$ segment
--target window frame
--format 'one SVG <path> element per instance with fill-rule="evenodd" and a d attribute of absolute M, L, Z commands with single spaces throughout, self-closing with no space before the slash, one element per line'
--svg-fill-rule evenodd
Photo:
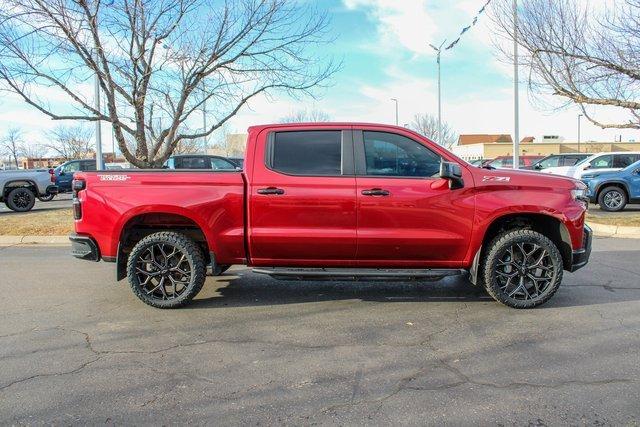
<path fill-rule="evenodd" d="M 370 175 L 366 173 L 366 157 L 364 143 L 364 132 L 373 132 L 384 133 L 401 136 L 412 141 L 417 144 L 421 145 L 435 155 L 440 158 L 440 165 L 444 161 L 450 161 L 442 155 L 428 146 L 420 142 L 413 138 L 403 134 L 387 130 L 367 129 L 353 130 L 355 158 L 355 175 L 358 177 L 377 178 L 386 179 L 409 179 L 432 180 L 441 179 L 438 177 L 407 176 L 389 175 Z"/>
<path fill-rule="evenodd" d="M 339 128 L 334 129 L 322 128 L 316 129 L 292 130 L 276 130 L 270 131 L 267 135 L 267 141 L 265 151 L 264 165 L 269 170 L 280 175 L 302 177 L 354 177 L 354 152 L 353 131 L 349 129 Z M 297 174 L 281 171 L 273 167 L 274 147 L 276 134 L 281 133 L 304 133 L 307 132 L 340 132 L 341 152 L 341 174 Z"/>

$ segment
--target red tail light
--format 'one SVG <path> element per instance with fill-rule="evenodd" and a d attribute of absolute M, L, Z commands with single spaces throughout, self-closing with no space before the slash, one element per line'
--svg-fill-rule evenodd
<path fill-rule="evenodd" d="M 50 178 L 50 182 L 55 184 L 56 180 L 54 169 L 49 169 Z"/>

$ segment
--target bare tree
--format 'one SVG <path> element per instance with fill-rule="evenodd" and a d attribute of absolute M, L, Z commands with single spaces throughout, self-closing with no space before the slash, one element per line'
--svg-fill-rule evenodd
<path fill-rule="evenodd" d="M 48 150 L 45 145 L 33 142 L 26 142 L 22 144 L 21 143 L 20 148 L 21 154 L 25 157 L 34 159 L 39 158 L 43 158 L 46 154 Z"/>
<path fill-rule="evenodd" d="M 315 122 L 327 122 L 331 120 L 329 114 L 323 111 L 315 109 L 308 110 L 304 109 L 298 110 L 278 120 L 281 123 L 292 123 Z"/>
<path fill-rule="evenodd" d="M 1 145 L 2 149 L 9 158 L 15 164 L 16 170 L 19 166 L 18 157 L 22 155 L 21 147 L 23 143 L 22 137 L 22 133 L 21 129 L 17 128 L 10 128 L 7 132 L 2 140 Z"/>
<path fill-rule="evenodd" d="M 94 153 L 93 138 L 93 133 L 91 129 L 81 124 L 73 126 L 67 126 L 63 125 L 59 126 L 50 132 L 49 139 L 52 141 L 45 145 L 45 146 L 53 151 L 58 155 L 66 160 L 89 158 Z"/>
<path fill-rule="evenodd" d="M 520 49 L 519 62 L 528 72 L 528 82 L 532 94 L 540 101 L 548 94 L 555 95 L 564 101 L 562 106 L 577 104 L 585 116 L 594 124 L 603 128 L 617 128 L 640 129 L 640 0 L 621 0 L 617 2 L 603 4 L 603 10 L 593 8 L 588 2 L 573 0 L 529 0 L 519 3 L 517 37 Z M 511 0 L 501 0 L 494 3 L 493 18 L 504 40 L 513 40 L 514 26 Z M 627 119 L 611 123 L 600 118 L 602 110 L 608 106 L 628 113 Z M 505 57 L 512 61 L 513 57 L 507 43 L 501 43 L 499 39 L 496 44 Z"/>
<path fill-rule="evenodd" d="M 107 2 L 96 0 L 4 0 L 0 5 L 0 77 L 7 89 L 18 94 L 26 102 L 54 120 L 105 121 L 111 123 L 119 147 L 127 161 L 138 167 L 160 167 L 181 141 L 196 140 L 209 135 L 233 116 L 253 97 L 278 91 L 294 96 L 313 95 L 313 89 L 326 83 L 338 67 L 331 60 L 311 54 L 309 50 L 319 43 L 327 42 L 327 19 L 325 14 L 309 11 L 309 6 L 286 0 L 125 0 Z M 96 75 L 106 99 L 106 112 L 95 109 L 89 84 Z M 210 121 L 206 128 L 198 128 L 193 123 L 206 104 Z M 66 101 L 55 106 L 37 89 L 47 87 L 46 93 Z"/>
<path fill-rule="evenodd" d="M 429 114 L 416 114 L 412 122 L 410 123 L 409 128 L 421 134 L 447 148 L 451 147 L 457 143 L 458 136 L 447 123 L 443 122 L 441 127 L 442 129 L 442 138 L 439 138 L 438 133 L 438 118 Z"/>

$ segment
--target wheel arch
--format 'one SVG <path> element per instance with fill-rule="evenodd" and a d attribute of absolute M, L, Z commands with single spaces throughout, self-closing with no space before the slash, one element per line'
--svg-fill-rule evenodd
<path fill-rule="evenodd" d="M 471 281 L 475 284 L 477 280 L 478 271 L 478 267 L 485 250 L 490 242 L 499 234 L 506 231 L 514 229 L 530 229 L 538 232 L 549 238 L 558 248 L 562 256 L 563 262 L 563 267 L 566 271 L 571 268 L 572 260 L 572 244 L 570 235 L 568 229 L 562 221 L 554 216 L 538 213 L 511 213 L 499 216 L 493 219 L 485 230 L 480 247 L 476 252 L 473 261 L 470 272 Z"/>
<path fill-rule="evenodd" d="M 190 216 L 180 213 L 164 211 L 155 211 L 151 212 L 141 212 L 131 216 L 123 223 L 118 234 L 117 250 L 115 259 L 116 263 L 116 278 L 118 281 L 126 278 L 126 265 L 128 256 L 135 244 L 145 237 L 151 234 L 162 231 L 175 231 L 183 233 L 194 240 L 202 249 L 204 258 L 207 263 L 211 262 L 212 252 L 211 248 L 214 243 L 207 236 L 205 232 L 205 228 L 195 219 Z"/>
<path fill-rule="evenodd" d="M 5 182 L 1 195 L 4 199 L 7 196 L 8 192 L 15 188 L 25 187 L 32 188 L 35 196 L 38 196 L 38 189 L 37 185 L 33 180 L 27 179 L 18 179 Z"/>
<path fill-rule="evenodd" d="M 625 195 L 628 202 L 630 198 L 630 193 L 626 183 L 622 181 L 607 181 L 600 184 L 597 188 L 595 197 L 597 202 L 599 198 L 602 191 L 607 187 L 617 187 L 623 190 Z"/>

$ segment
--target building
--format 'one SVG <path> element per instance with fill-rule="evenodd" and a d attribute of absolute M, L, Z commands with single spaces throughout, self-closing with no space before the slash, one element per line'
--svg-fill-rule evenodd
<path fill-rule="evenodd" d="M 50 168 L 54 168 L 66 161 L 64 157 L 56 156 L 58 157 L 28 157 L 19 159 L 20 167 L 22 169 L 35 169 Z"/>
<path fill-rule="evenodd" d="M 463 135 L 460 135 L 458 139 L 458 145 L 470 145 L 482 143 L 482 144 L 499 142 L 512 143 L 512 139 L 511 135 L 507 134 L 467 134 Z"/>
<path fill-rule="evenodd" d="M 616 151 L 640 151 L 640 143 L 630 142 L 583 142 L 579 144 L 576 142 L 565 142 L 563 137 L 556 136 L 547 136 L 540 142 L 535 142 L 535 138 L 531 137 L 527 137 L 523 138 L 519 145 L 520 155 L 538 155 L 545 156 L 553 154 L 582 152 L 583 153 L 594 153 Z M 513 156 L 513 144 L 509 135 L 509 142 L 493 140 L 493 141 L 481 142 L 477 135 L 469 135 L 474 138 L 466 138 L 467 135 L 460 135 L 460 140 L 466 143 L 452 147 L 452 151 L 458 156 L 468 161 L 479 159 L 490 159 L 502 156 Z M 496 135 L 486 135 L 492 137 L 496 137 Z M 473 142 L 469 143 L 469 141 L 480 141 L 480 142 Z"/>

